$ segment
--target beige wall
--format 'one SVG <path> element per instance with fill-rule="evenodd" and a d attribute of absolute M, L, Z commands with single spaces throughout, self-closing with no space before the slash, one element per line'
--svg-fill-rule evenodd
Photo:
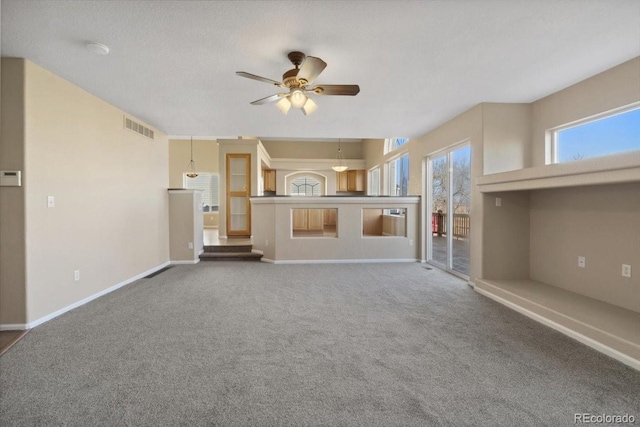
<path fill-rule="evenodd" d="M 531 279 L 556 286 L 635 311 L 640 312 L 640 190 L 637 183 L 542 190 L 531 192 L 530 234 L 531 248 Z M 622 263 L 633 266 L 632 278 L 621 277 Z M 580 269 L 577 265 L 578 256 L 586 256 L 586 267 Z"/>
<path fill-rule="evenodd" d="M 25 60 L 25 159 L 26 265 L 26 322 L 31 323 L 166 263 L 169 259 L 168 224 L 168 138 L 157 129 L 153 141 L 123 128 L 123 112 L 46 70 Z M 47 196 L 55 196 L 55 208 L 47 208 Z M 74 281 L 74 270 L 80 270 L 80 281 Z"/>
<path fill-rule="evenodd" d="M 269 154 L 271 158 L 319 159 L 333 159 L 337 157 L 338 153 L 338 142 L 294 141 L 262 141 L 262 143 Z M 363 141 L 353 142 L 340 142 L 343 158 L 348 159 L 363 159 Z"/>
<path fill-rule="evenodd" d="M 471 165 L 472 183 L 474 178 L 482 175 L 484 169 L 483 162 L 483 113 L 484 103 L 472 108 L 421 137 L 408 142 L 410 158 L 409 170 L 410 174 L 409 194 L 419 194 L 423 196 L 423 208 L 426 212 L 430 212 L 431 208 L 426 206 L 426 195 L 424 187 L 423 163 L 427 157 L 460 144 L 468 142 L 471 146 Z M 471 247 L 470 260 L 471 267 L 470 274 L 470 282 L 474 281 L 475 277 L 482 277 L 482 262 L 483 210 L 482 199 L 474 185 L 471 202 L 471 228 L 470 243 Z M 426 258 L 426 245 L 424 233 L 422 233 L 422 259 Z M 426 223 L 424 218 L 421 223 Z"/>
<path fill-rule="evenodd" d="M 183 173 L 188 172 L 188 168 L 191 157 L 191 141 L 187 140 L 169 139 L 169 188 L 183 188 Z M 193 157 L 196 167 L 197 172 L 219 173 L 219 151 L 217 141 L 213 140 L 203 140 L 193 139 Z M 204 226 L 213 228 L 218 227 L 219 217 L 218 211 L 212 213 L 203 213 Z"/>
<path fill-rule="evenodd" d="M 482 278 L 510 280 L 528 278 L 529 274 L 530 246 L 530 200 L 529 192 L 515 192 L 482 194 L 484 211 L 482 227 L 483 233 L 483 238 L 481 250 L 483 259 Z M 496 199 L 500 199 L 501 206 L 497 206 Z"/>
<path fill-rule="evenodd" d="M 532 104 L 483 103 L 483 160 L 484 174 L 490 174 L 521 169 L 530 165 L 531 140 L 532 136 L 531 121 Z"/>
<path fill-rule="evenodd" d="M 23 176 L 22 187 L 0 187 L 0 325 L 26 324 L 26 263 L 25 194 L 28 183 L 28 176 Z M 0 153 L 0 170 L 19 170 L 24 172 L 24 93 L 24 60 L 2 58 L 2 82 L 1 87 L 2 99 Z"/>
<path fill-rule="evenodd" d="M 516 128 L 510 129 L 505 125 L 501 133 L 515 135 L 504 140 L 522 141 L 513 147 L 503 144 L 492 147 L 494 130 L 487 129 L 488 122 L 501 122 L 501 117 L 510 117 L 512 122 L 519 122 L 523 130 L 527 128 L 526 105 L 505 113 L 493 114 L 496 120 L 485 113 L 485 171 L 526 169 L 520 174 L 507 174 L 511 180 L 542 178 L 553 172 L 576 170 L 573 178 L 561 177 L 571 187 L 485 194 L 484 217 L 482 223 L 484 243 L 482 249 L 484 260 L 483 277 L 489 279 L 531 279 L 640 312 L 640 277 L 625 278 L 621 276 L 622 264 L 640 265 L 640 196 L 637 183 L 599 185 L 590 178 L 589 185 L 581 175 L 591 171 L 589 167 L 627 163 L 619 160 L 637 158 L 637 153 L 610 156 L 605 159 L 590 159 L 570 165 L 546 166 L 547 130 L 640 102 L 640 59 L 636 58 L 533 103 L 531 107 L 531 124 L 530 161 L 526 160 L 526 152 L 521 150 L 528 142 Z M 577 267 L 578 255 L 587 257 L 587 268 Z M 501 145 L 514 155 L 502 156 L 497 152 Z M 502 198 L 502 207 L 495 207 L 495 197 Z M 539 181 L 539 185 L 550 185 L 552 181 Z M 611 172 L 602 172 L 602 180 Z"/>
<path fill-rule="evenodd" d="M 188 171 L 191 153 L 190 148 L 190 140 L 169 139 L 169 188 L 183 188 L 183 174 Z M 201 140 L 193 139 L 193 156 L 197 172 L 219 173 L 219 153 L 217 141 L 213 140 Z"/>
<path fill-rule="evenodd" d="M 546 130 L 634 103 L 640 102 L 640 56 L 636 58 L 539 100 L 532 104 L 532 122 L 533 132 L 531 152 L 532 162 L 531 166 L 537 166 L 544 165 L 547 158 L 546 153 Z"/>
<path fill-rule="evenodd" d="M 180 262 L 193 263 L 198 261 L 200 253 L 203 248 L 203 228 L 201 207 L 202 205 L 202 190 L 169 190 L 169 229 L 170 257 L 172 262 Z"/>
<path fill-rule="evenodd" d="M 419 258 L 419 248 L 417 244 L 420 220 L 419 215 L 419 204 L 418 200 L 375 198 L 345 198 L 340 196 L 331 198 L 308 197 L 252 199 L 252 220 L 254 248 L 262 251 L 266 260 L 289 262 L 344 260 L 415 260 Z M 291 210 L 295 208 L 306 209 L 320 208 L 337 209 L 336 237 L 292 237 L 292 216 Z M 362 208 L 382 209 L 387 208 L 407 208 L 406 237 L 387 236 L 373 237 L 363 237 Z"/>

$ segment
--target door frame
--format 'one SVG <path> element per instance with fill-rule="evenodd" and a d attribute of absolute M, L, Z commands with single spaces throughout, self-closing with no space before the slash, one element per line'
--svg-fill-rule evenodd
<path fill-rule="evenodd" d="M 226 173 L 226 217 L 227 237 L 251 237 L 251 206 L 250 202 L 251 190 L 251 153 L 227 153 L 225 161 Z M 230 191 L 231 174 L 230 165 L 230 160 L 234 158 L 244 158 L 246 163 L 245 188 L 243 191 Z M 231 197 L 245 197 L 246 223 L 246 230 L 231 230 Z"/>

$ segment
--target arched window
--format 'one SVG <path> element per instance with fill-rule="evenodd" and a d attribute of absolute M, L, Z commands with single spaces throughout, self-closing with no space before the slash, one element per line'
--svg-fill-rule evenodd
<path fill-rule="evenodd" d="M 389 139 L 385 139 L 384 151 L 384 155 L 398 148 L 408 142 L 408 138 L 387 138 Z"/>
<path fill-rule="evenodd" d="M 299 196 L 318 196 L 322 195 L 322 183 L 317 179 L 313 177 L 305 175 L 306 176 L 299 176 L 295 178 L 290 181 L 290 195 Z"/>

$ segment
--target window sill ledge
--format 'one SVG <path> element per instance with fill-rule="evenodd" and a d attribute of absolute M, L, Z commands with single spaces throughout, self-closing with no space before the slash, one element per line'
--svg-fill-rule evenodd
<path fill-rule="evenodd" d="M 480 192 L 484 193 L 510 191 L 518 191 L 553 188 L 636 182 L 640 182 L 640 151 L 634 151 L 572 162 L 534 167 L 483 176 L 476 179 L 476 183 Z"/>

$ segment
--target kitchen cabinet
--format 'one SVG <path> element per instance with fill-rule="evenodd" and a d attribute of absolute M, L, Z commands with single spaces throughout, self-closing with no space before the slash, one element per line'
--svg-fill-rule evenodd
<path fill-rule="evenodd" d="M 293 230 L 314 230 L 316 231 L 324 229 L 323 216 L 323 209 L 302 209 L 294 208 L 292 214 L 292 220 Z"/>
<path fill-rule="evenodd" d="M 344 192 L 348 191 L 348 178 L 347 171 L 343 171 L 345 172 L 337 172 L 337 187 L 336 191 Z"/>
<path fill-rule="evenodd" d="M 358 169 L 354 169 L 341 172 L 337 172 L 337 192 L 361 192 L 365 191 L 365 170 Z"/>
<path fill-rule="evenodd" d="M 356 192 L 364 191 L 365 187 L 364 186 L 364 170 L 358 169 L 356 170 L 348 170 L 347 173 L 348 177 L 347 181 L 347 185 L 348 191 L 358 191 Z"/>
<path fill-rule="evenodd" d="M 329 226 L 335 226 L 336 224 L 337 209 L 324 209 L 323 217 L 323 221 L 324 225 Z"/>
<path fill-rule="evenodd" d="M 323 209 L 308 209 L 308 230 L 323 230 L 324 226 L 323 221 Z"/>

